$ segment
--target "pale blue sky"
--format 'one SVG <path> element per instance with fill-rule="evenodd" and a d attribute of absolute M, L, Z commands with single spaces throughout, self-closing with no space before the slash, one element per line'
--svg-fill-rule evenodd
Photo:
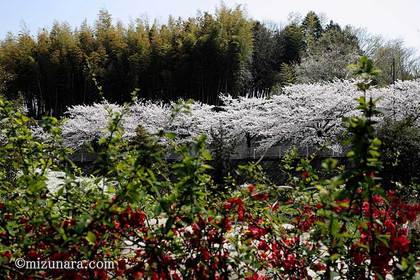
<path fill-rule="evenodd" d="M 349 24 L 359 27 L 365 27 L 372 33 L 381 34 L 388 38 L 403 38 L 408 46 L 415 47 L 420 54 L 420 0 L 286 0 L 224 0 L 225 4 L 230 7 L 236 4 L 242 4 L 248 12 L 249 16 L 255 19 L 270 21 L 277 23 L 285 23 L 291 11 L 303 14 L 310 10 L 325 14 L 325 16 L 341 24 Z M 90 24 L 94 22 L 99 9 L 105 8 L 112 14 L 114 19 L 118 19 L 126 23 L 139 16 L 146 16 L 152 20 L 156 18 L 162 22 L 170 15 L 185 17 L 196 15 L 197 10 L 212 11 L 220 4 L 220 0 L 106 0 L 0 0 L 0 38 L 3 38 L 8 31 L 17 32 L 21 29 L 23 21 L 34 34 L 42 27 L 50 27 L 54 20 L 66 21 L 73 26 L 78 26 L 86 18 Z"/>

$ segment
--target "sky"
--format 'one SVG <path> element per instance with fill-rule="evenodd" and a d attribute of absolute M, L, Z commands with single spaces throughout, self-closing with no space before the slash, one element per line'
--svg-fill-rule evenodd
<path fill-rule="evenodd" d="M 320 13 L 342 25 L 349 24 L 358 27 L 366 28 L 370 33 L 383 35 L 387 39 L 403 39 L 408 47 L 415 48 L 420 55 L 420 0 L 284 0 L 223 0 L 229 8 L 241 3 L 250 17 L 262 21 L 266 21 L 281 24 L 285 24 L 291 12 L 304 15 L 311 10 Z M 0 0 L 0 39 L 4 38 L 8 31 L 18 33 L 25 25 L 34 35 L 40 29 L 51 26 L 55 20 L 64 21 L 75 27 L 80 25 L 85 18 L 92 25 L 100 9 L 107 9 L 112 15 L 114 19 L 127 23 L 138 17 L 146 17 L 151 20 L 156 19 L 161 22 L 165 22 L 169 15 L 178 16 L 185 18 L 197 15 L 197 11 L 214 11 L 216 7 L 220 5 L 221 0 L 70 0 Z"/>

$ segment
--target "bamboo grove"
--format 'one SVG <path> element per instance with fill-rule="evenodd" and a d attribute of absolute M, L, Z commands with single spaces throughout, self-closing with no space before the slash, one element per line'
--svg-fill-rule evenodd
<path fill-rule="evenodd" d="M 287 25 L 281 27 L 252 20 L 241 7 L 229 8 L 222 4 L 214 13 L 200 12 L 196 17 L 185 19 L 170 17 L 164 24 L 139 18 L 128 24 L 113 21 L 111 14 L 104 10 L 100 11 L 96 20 L 92 26 L 85 22 L 75 29 L 68 24 L 56 22 L 50 29 L 41 29 L 36 36 L 24 30 L 18 34 L 9 33 L 0 43 L 0 91 L 9 99 L 20 100 L 27 109 L 29 115 L 36 118 L 46 114 L 61 116 L 70 105 L 99 103 L 101 96 L 99 90 L 107 101 L 120 103 L 129 100 L 133 91 L 141 98 L 165 101 L 191 98 L 208 104 L 219 105 L 219 94 L 229 94 L 234 97 L 246 95 L 266 95 L 276 88 L 299 80 L 298 73 L 316 73 L 310 69 L 296 69 L 296 65 L 315 56 L 317 62 L 319 56 L 330 52 L 331 45 L 335 45 L 340 59 L 327 57 L 326 61 L 344 62 L 333 67 L 341 69 L 362 53 L 356 36 L 333 22 L 321 25 L 321 20 L 314 12 L 310 12 L 302 19 L 289 21 Z M 315 65 L 315 69 L 321 69 L 320 79 L 329 79 L 324 74 L 329 72 Z M 335 77 L 346 78 L 344 74 L 333 73 Z"/>

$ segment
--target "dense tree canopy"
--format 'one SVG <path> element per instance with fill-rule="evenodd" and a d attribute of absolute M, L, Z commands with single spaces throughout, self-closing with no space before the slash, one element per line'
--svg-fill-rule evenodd
<path fill-rule="evenodd" d="M 126 101 L 135 88 L 139 88 L 140 96 L 152 99 L 170 100 L 180 98 L 193 98 L 210 103 L 217 103 L 216 97 L 221 92 L 228 92 L 235 96 L 241 94 L 251 78 L 250 66 L 252 59 L 252 33 L 253 23 L 239 7 L 232 9 L 221 6 L 214 14 L 204 13 L 196 17 L 184 20 L 171 18 L 164 24 L 152 23 L 139 19 L 126 27 L 121 22 L 113 23 L 110 13 L 101 10 L 93 28 L 85 23 L 73 31 L 68 24 L 56 22 L 51 29 L 39 32 L 36 38 L 25 32 L 16 36 L 11 34 L 1 43 L 0 54 L 0 63 L 6 71 L 17 76 L 6 90 L 10 98 L 20 94 L 24 96 L 31 114 L 36 116 L 47 113 L 61 114 L 68 105 L 93 102 L 99 99 L 94 80 L 102 86 L 101 90 L 107 99 L 116 102 Z"/>
<path fill-rule="evenodd" d="M 343 79 L 349 78 L 350 74 L 346 66 L 354 62 L 362 53 L 359 47 L 357 38 L 349 27 L 342 29 L 339 25 L 334 23 L 331 21 L 319 36 L 310 35 L 312 39 L 309 41 L 311 42 L 306 49 L 306 52 L 302 59 L 301 63 L 295 66 L 296 73 L 298 82 L 309 83 L 307 82 L 330 81 L 336 78 Z"/>
<path fill-rule="evenodd" d="M 100 92 L 110 102 L 121 103 L 130 99 L 130 93 L 137 89 L 138 96 L 146 99 L 168 101 L 191 98 L 208 104 L 219 105 L 221 101 L 218 97 L 221 93 L 237 96 L 263 94 L 271 94 L 276 87 L 298 82 L 310 82 L 349 77 L 344 67 L 362 53 L 358 38 L 350 28 L 343 28 L 332 22 L 325 26 L 316 13 L 310 12 L 300 21 L 295 20 L 280 28 L 267 25 L 249 18 L 241 7 L 229 8 L 222 5 L 213 13 L 204 12 L 193 18 L 183 19 L 170 17 L 166 23 L 151 22 L 139 18 L 127 25 L 113 21 L 111 14 L 104 10 L 100 11 L 93 27 L 84 22 L 76 30 L 65 23 L 55 22 L 51 29 L 44 29 L 35 36 L 24 30 L 17 35 L 9 34 L 0 43 L 0 89 L 11 99 L 22 97 L 30 115 L 38 117 L 44 114 L 61 115 L 69 105 L 90 104 L 101 100 Z M 387 66 L 385 73 L 389 72 L 389 66 L 395 56 L 397 78 L 410 78 L 407 68 L 407 54 L 400 44 L 378 46 L 373 57 Z"/>

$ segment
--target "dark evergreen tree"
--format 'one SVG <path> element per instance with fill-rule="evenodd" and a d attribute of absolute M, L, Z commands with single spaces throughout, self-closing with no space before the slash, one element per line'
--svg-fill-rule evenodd
<path fill-rule="evenodd" d="M 321 36 L 323 32 L 323 30 L 320 19 L 316 13 L 312 11 L 310 11 L 305 17 L 303 21 L 302 22 L 302 28 L 304 36 L 304 39 L 306 47 L 311 48 L 311 47 Z"/>
<path fill-rule="evenodd" d="M 252 82 L 250 88 L 251 93 L 258 93 L 265 94 L 269 93 L 271 89 L 278 81 L 278 65 L 276 65 L 276 61 L 274 56 L 276 44 L 274 30 L 270 30 L 264 25 L 259 22 L 255 22 L 253 29 L 253 51 L 251 71 L 252 73 Z"/>

